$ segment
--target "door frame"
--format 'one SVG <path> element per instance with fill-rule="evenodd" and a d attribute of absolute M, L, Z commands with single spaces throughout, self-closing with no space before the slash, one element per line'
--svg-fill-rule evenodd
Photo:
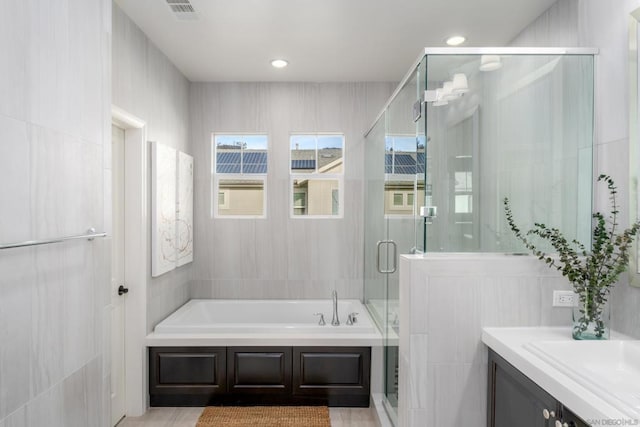
<path fill-rule="evenodd" d="M 131 251 L 125 256 L 124 269 L 124 281 L 130 291 L 127 295 L 125 305 L 125 416 L 142 416 L 146 411 L 148 401 L 147 384 L 147 361 L 145 344 L 147 317 L 147 291 L 148 239 L 149 222 L 148 209 L 148 156 L 146 140 L 146 123 L 139 118 L 112 104 L 111 110 L 112 122 L 125 131 L 124 154 L 124 246 Z"/>

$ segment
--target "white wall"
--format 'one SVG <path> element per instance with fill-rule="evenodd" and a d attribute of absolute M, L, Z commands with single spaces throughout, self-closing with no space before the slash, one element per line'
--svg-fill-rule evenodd
<path fill-rule="evenodd" d="M 189 82 L 169 60 L 124 13 L 117 5 L 113 2 L 113 104 L 146 122 L 147 139 L 168 145 L 191 155 L 191 145 L 189 127 Z M 191 264 L 184 266 L 156 278 L 151 278 L 150 269 L 150 259 L 147 258 L 147 327 L 149 331 L 161 320 L 178 307 L 188 300 L 188 283 L 191 277 Z"/>
<path fill-rule="evenodd" d="M 394 89 L 394 85 L 386 83 L 192 83 L 191 88 L 190 107 L 195 163 L 195 205 L 194 278 L 191 297 L 240 298 L 329 298 L 333 288 L 344 298 L 362 298 L 363 282 L 363 219 L 364 133 Z M 266 132 L 269 136 L 269 148 L 266 219 L 247 219 L 211 218 L 211 132 Z M 345 137 L 344 219 L 289 219 L 289 132 L 343 132 Z"/>
<path fill-rule="evenodd" d="M 1 3 L 0 22 L 0 173 L 2 177 L 0 188 L 0 239 L 2 243 L 85 233 L 90 225 L 99 230 L 106 229 L 105 217 L 106 171 L 110 166 L 110 72 L 111 0 L 71 0 L 63 2 L 33 0 Z M 0 426 L 36 426 L 69 427 L 106 426 L 109 418 L 109 281 L 110 243 L 108 239 L 97 239 L 92 242 L 83 240 L 30 248 L 3 250 L 0 256 Z"/>
<path fill-rule="evenodd" d="M 623 214 L 621 225 L 628 226 L 629 198 L 629 166 L 628 162 L 629 142 L 629 121 L 628 30 L 628 19 L 630 12 L 640 7 L 640 0 L 624 0 L 609 2 L 593 0 L 559 0 L 556 4 L 535 21 L 514 40 L 514 44 L 520 46 L 564 45 L 600 48 L 596 62 L 595 128 L 596 158 L 594 177 L 605 172 L 613 177 L 619 189 L 620 210 Z M 640 289 L 627 286 L 628 280 L 624 274 L 612 293 L 612 328 L 640 339 Z M 603 212 L 608 212 L 608 195 L 604 186 L 596 186 L 595 199 L 595 208 Z"/>

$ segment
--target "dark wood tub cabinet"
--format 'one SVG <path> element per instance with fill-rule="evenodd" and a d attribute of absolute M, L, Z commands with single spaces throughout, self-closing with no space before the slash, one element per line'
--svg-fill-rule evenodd
<path fill-rule="evenodd" d="M 321 405 L 351 407 L 369 407 L 370 393 L 371 347 L 149 347 L 149 389 L 151 406 L 254 405 Z"/>

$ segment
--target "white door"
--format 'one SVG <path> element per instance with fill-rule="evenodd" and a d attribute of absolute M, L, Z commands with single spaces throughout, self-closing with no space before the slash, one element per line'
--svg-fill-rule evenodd
<path fill-rule="evenodd" d="M 112 245 L 111 280 L 111 416 L 111 426 L 116 425 L 125 415 L 125 347 L 124 343 L 125 319 L 125 307 L 126 295 L 119 291 L 120 286 L 126 287 L 124 280 L 124 150 L 124 130 L 113 125 L 112 130 Z"/>

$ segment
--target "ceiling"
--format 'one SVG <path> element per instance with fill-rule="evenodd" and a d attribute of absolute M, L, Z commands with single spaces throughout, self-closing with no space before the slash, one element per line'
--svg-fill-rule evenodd
<path fill-rule="evenodd" d="M 124 11 L 191 81 L 399 81 L 417 58 L 422 48 L 444 46 L 444 38 L 454 34 L 464 34 L 469 40 L 462 46 L 504 46 L 556 0 L 189 0 L 199 17 L 195 20 L 180 20 L 173 13 L 165 0 L 114 0 Z M 289 60 L 288 68 L 274 69 L 269 63 L 274 57 Z"/>

